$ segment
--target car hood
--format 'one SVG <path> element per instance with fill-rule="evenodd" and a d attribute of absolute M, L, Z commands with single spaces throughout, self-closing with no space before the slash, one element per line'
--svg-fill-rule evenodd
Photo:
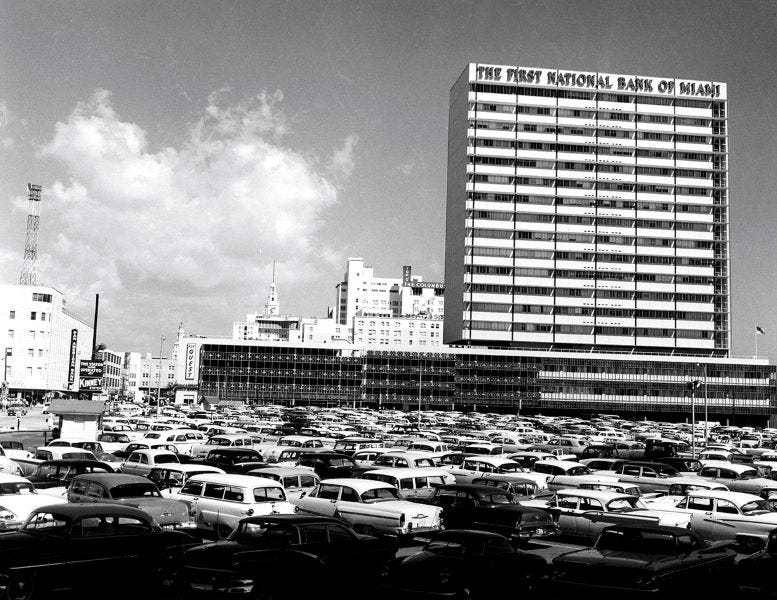
<path fill-rule="evenodd" d="M 19 518 L 23 519 L 27 517 L 30 512 L 42 506 L 61 503 L 67 503 L 67 498 L 41 494 L 9 494 L 7 495 L 0 495 L 0 505 L 15 513 Z"/>
<path fill-rule="evenodd" d="M 659 571 L 664 568 L 677 562 L 677 557 L 667 556 L 660 556 L 644 553 L 605 550 L 601 551 L 592 548 L 572 552 L 561 556 L 554 560 L 554 563 L 563 565 L 572 564 L 582 566 L 624 569 L 637 571 L 641 570 L 655 572 Z"/>
<path fill-rule="evenodd" d="M 221 569 L 226 569 L 231 567 L 237 553 L 261 549 L 255 546 L 229 541 L 219 541 L 212 544 L 197 546 L 186 551 L 184 558 L 185 566 L 196 567 L 203 567 Z"/>
<path fill-rule="evenodd" d="M 0 533 L 0 556 L 5 565 L 23 562 L 26 557 L 35 556 L 40 556 L 42 549 L 49 543 L 50 538 L 33 534 L 29 534 L 18 532 L 10 532 L 6 533 Z"/>
<path fill-rule="evenodd" d="M 495 504 L 488 507 L 491 510 L 502 513 L 513 513 L 517 515 L 521 515 L 522 522 L 548 521 L 553 519 L 548 511 L 541 508 L 530 506 L 523 504 Z"/>

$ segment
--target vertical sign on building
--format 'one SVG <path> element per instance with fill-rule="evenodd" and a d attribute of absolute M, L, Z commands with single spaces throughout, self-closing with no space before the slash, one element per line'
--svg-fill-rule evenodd
<path fill-rule="evenodd" d="M 68 374 L 68 390 L 72 390 L 75 382 L 76 371 L 77 351 L 78 329 L 71 329 L 71 335 L 70 350 Z"/>
<path fill-rule="evenodd" d="M 185 377 L 186 380 L 193 380 L 195 372 L 195 351 L 196 345 L 193 343 L 188 343 L 186 349 L 186 354 Z"/>

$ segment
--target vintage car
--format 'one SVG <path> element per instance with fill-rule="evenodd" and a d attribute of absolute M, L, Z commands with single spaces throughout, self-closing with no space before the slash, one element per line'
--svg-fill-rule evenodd
<path fill-rule="evenodd" d="M 759 496 L 745 493 L 719 490 L 707 490 L 690 493 L 675 504 L 674 510 L 691 516 L 691 526 L 698 534 L 707 539 L 722 540 L 734 540 L 741 534 L 767 539 L 772 530 L 777 529 L 777 514 L 768 501 Z"/>
<path fill-rule="evenodd" d="M 611 442 L 590 444 L 586 446 L 580 456 L 581 459 L 605 458 L 611 458 L 631 460 L 643 459 L 644 455 L 645 446 L 642 442 L 628 441 L 613 441 Z"/>
<path fill-rule="evenodd" d="M 607 491 L 576 489 L 560 490 L 546 502 L 545 506 L 554 516 L 563 535 L 591 540 L 595 540 L 604 528 L 610 525 L 625 523 L 651 524 L 687 527 L 691 520 L 690 516 L 667 511 L 652 510 L 645 508 L 636 496 Z M 542 506 L 539 499 L 524 503 L 533 506 Z"/>
<path fill-rule="evenodd" d="M 711 462 L 727 462 L 739 464 L 745 464 L 752 465 L 754 460 L 754 456 L 742 453 L 720 449 L 710 449 L 702 451 L 698 454 L 698 458 L 703 466 Z"/>
<path fill-rule="evenodd" d="M 533 464 L 538 460 L 555 459 L 559 459 L 559 457 L 551 453 L 538 451 L 530 451 L 526 450 L 509 454 L 505 457 L 510 460 L 518 463 L 523 469 L 530 470 Z M 569 459 L 575 456 L 573 455 L 569 455 Z"/>
<path fill-rule="evenodd" d="M 664 598 L 686 598 L 691 596 L 734 597 L 732 573 L 736 552 L 720 542 L 710 544 L 690 529 L 640 524 L 622 524 L 604 528 L 593 547 L 565 553 L 553 559 L 552 583 L 559 595 L 575 597 L 601 597 L 605 594 L 620 598 L 637 596 Z"/>
<path fill-rule="evenodd" d="M 304 493 L 310 492 L 321 480 L 310 468 L 300 467 L 268 466 L 255 469 L 248 472 L 247 475 L 271 479 L 279 482 L 283 487 L 286 493 L 287 499 L 299 498 Z"/>
<path fill-rule="evenodd" d="M 36 449 L 35 458 L 39 460 L 46 461 L 69 459 L 76 459 L 97 461 L 96 456 L 90 451 L 69 445 L 65 446 L 51 446 L 39 447 Z"/>
<path fill-rule="evenodd" d="M 191 477 L 178 493 L 174 494 L 171 498 L 181 501 L 187 505 L 198 529 L 202 532 L 214 534 L 220 540 L 228 537 L 242 518 L 255 515 L 262 516 L 273 514 L 290 514 L 297 511 L 296 507 L 288 502 L 285 492 L 280 483 L 271 479 L 245 475 L 231 474 L 211 474 L 207 473 Z"/>
<path fill-rule="evenodd" d="M 171 444 L 170 444 L 148 440 L 144 441 L 134 441 L 124 446 L 124 450 L 119 450 L 113 453 L 117 457 L 124 459 L 128 458 L 130 454 L 138 450 L 153 449 L 165 450 L 179 455 L 179 459 L 180 461 L 182 456 L 179 452 L 177 447 Z"/>
<path fill-rule="evenodd" d="M 240 447 L 221 447 L 212 449 L 207 455 L 204 460 L 198 461 L 192 461 L 193 464 L 200 464 L 213 466 L 222 469 L 225 473 L 240 474 L 244 474 L 250 470 L 266 465 L 260 452 L 252 448 Z"/>
<path fill-rule="evenodd" d="M 766 540 L 756 545 L 751 552 L 747 552 L 748 556 L 743 557 L 735 564 L 735 574 L 737 583 L 742 596 L 746 598 L 772 598 L 777 597 L 777 580 L 774 576 L 777 565 L 777 528 L 771 532 Z M 752 542 L 745 544 L 750 547 Z"/>
<path fill-rule="evenodd" d="M 594 490 L 614 492 L 631 495 L 637 497 L 642 498 L 641 491 L 637 485 L 618 481 L 613 482 L 608 480 L 607 481 L 599 480 L 601 481 L 582 482 L 577 487 L 582 490 Z"/>
<path fill-rule="evenodd" d="M 548 475 L 546 486 L 549 490 L 554 491 L 561 489 L 579 487 L 580 483 L 606 481 L 617 482 L 618 478 L 613 475 L 594 474 L 588 467 L 579 463 L 571 461 L 549 460 L 542 460 L 534 463 L 531 470 L 534 472 Z"/>
<path fill-rule="evenodd" d="M 587 467 L 592 471 L 614 471 L 624 464 L 629 461 L 624 459 L 610 458 L 582 458 L 579 462 Z"/>
<path fill-rule="evenodd" d="M 441 526 L 440 517 L 441 509 L 435 506 L 402 500 L 397 488 L 388 483 L 359 479 L 333 479 L 323 481 L 309 493 L 292 502 L 302 511 L 309 513 L 340 518 L 358 531 L 368 534 L 386 534 L 404 538 L 415 534 L 438 530 Z"/>
<path fill-rule="evenodd" d="M 61 460 L 44 461 L 39 463 L 31 475 L 26 478 L 40 491 L 46 493 L 50 490 L 51 495 L 58 496 L 63 494 L 73 478 L 77 475 L 89 473 L 110 473 L 114 470 L 107 464 L 94 460 L 72 459 L 59 459 Z"/>
<path fill-rule="evenodd" d="M 145 450 L 137 450 L 130 454 L 128 458 L 122 463 L 121 472 L 134 475 L 147 476 L 151 471 L 156 466 L 180 463 L 178 456 L 175 454 L 165 450 L 155 449 L 147 449 Z"/>
<path fill-rule="evenodd" d="M 4 455 L 13 460 L 20 459 L 30 459 L 34 457 L 35 454 L 25 449 L 21 441 L 10 439 L 6 439 L 4 440 L 0 440 L 0 455 Z"/>
<path fill-rule="evenodd" d="M 44 505 L 68 502 L 64 497 L 56 498 L 38 493 L 33 484 L 23 477 L 4 473 L 0 473 L 0 531 L 18 529 L 33 511 Z"/>
<path fill-rule="evenodd" d="M 386 451 L 386 442 L 372 438 L 358 437 L 347 437 L 334 442 L 333 450 L 352 457 L 357 451 L 374 449 Z"/>
<path fill-rule="evenodd" d="M 123 461 L 120 457 L 107 452 L 102 449 L 102 443 L 97 441 L 88 441 L 86 442 L 74 442 L 73 448 L 79 448 L 91 452 L 97 460 L 110 466 L 113 471 L 120 471 Z"/>
<path fill-rule="evenodd" d="M 179 582 L 184 594 L 199 593 L 206 596 L 220 591 L 227 596 L 282 598 L 296 596 L 295 592 L 289 589 L 290 583 L 302 577 L 315 586 L 315 595 L 320 598 L 341 597 L 343 593 L 368 585 L 384 563 L 395 555 L 396 547 L 392 542 L 370 536 L 359 535 L 339 520 L 320 516 L 295 514 L 287 515 L 256 516 L 242 519 L 227 540 L 190 549 L 186 552 Z"/>
<path fill-rule="evenodd" d="M 165 464 L 152 468 L 147 476 L 149 480 L 156 484 L 163 496 L 170 497 L 179 491 L 191 477 L 198 475 L 209 473 L 224 473 L 224 471 L 216 467 L 200 464 L 191 464 L 172 463 Z"/>
<path fill-rule="evenodd" d="M 102 451 L 109 453 L 114 453 L 122 450 L 134 440 L 128 433 L 122 432 L 105 432 L 105 431 L 98 436 L 96 441 L 100 442 Z"/>
<path fill-rule="evenodd" d="M 386 452 L 386 449 L 380 448 L 369 448 L 356 451 L 350 455 L 351 457 L 358 466 L 372 466 L 373 462 L 377 459 L 377 457 Z"/>
<path fill-rule="evenodd" d="M 385 482 L 395 486 L 400 492 L 401 497 L 408 500 L 429 498 L 436 486 L 455 483 L 455 478 L 448 470 L 428 467 L 423 468 L 401 469 L 393 468 L 368 471 L 362 474 L 363 479 Z"/>
<path fill-rule="evenodd" d="M 480 477 L 485 473 L 491 473 L 522 474 L 529 475 L 520 464 L 505 457 L 499 456 L 490 456 L 476 455 L 467 457 L 462 463 L 460 467 L 446 467 L 456 479 L 456 483 L 471 483 L 473 479 Z M 542 482 L 537 481 L 539 487 L 544 487 L 546 478 L 542 477 Z M 535 477 L 530 478 L 536 481 Z"/>
<path fill-rule="evenodd" d="M 315 449 L 324 449 L 328 446 L 323 439 L 316 437 L 291 435 L 280 438 L 275 445 L 262 444 L 257 448 L 262 454 L 268 463 L 276 462 L 281 452 L 287 449 L 304 449 L 308 450 Z"/>
<path fill-rule="evenodd" d="M 662 508 L 670 508 L 674 506 L 683 498 L 692 492 L 710 490 L 715 490 L 728 491 L 728 488 L 723 484 L 701 479 L 697 477 L 679 477 L 672 480 L 672 483 L 665 494 L 652 494 L 642 499 L 644 504 L 649 507 Z"/>
<path fill-rule="evenodd" d="M 393 559 L 385 567 L 378 582 L 384 598 L 524 598 L 530 595 L 539 581 L 547 574 L 547 564 L 543 558 L 514 548 L 505 537 L 491 532 L 451 529 L 432 534 L 428 542 L 418 552 Z"/>
<path fill-rule="evenodd" d="M 55 597 L 53 591 L 70 588 L 97 587 L 139 585 L 139 596 L 148 597 L 163 568 L 177 568 L 185 549 L 197 541 L 184 532 L 162 530 L 147 513 L 132 507 L 115 504 L 68 504 L 44 505 L 35 510 L 18 531 L 3 534 L 0 555 L 0 594 L 10 600 L 29 600 Z"/>
<path fill-rule="evenodd" d="M 357 466 L 355 462 L 350 456 L 336 452 L 324 451 L 308 452 L 300 455 L 297 465 L 311 469 L 322 479 L 335 478 L 346 478 L 351 477 L 353 471 Z"/>
<path fill-rule="evenodd" d="M 147 513 L 160 525 L 165 528 L 192 528 L 194 524 L 189 515 L 188 507 L 182 502 L 163 497 L 155 484 L 144 477 L 119 473 L 91 473 L 73 477 L 67 492 L 67 500 L 72 503 L 118 503 L 137 508 Z"/>
<path fill-rule="evenodd" d="M 254 444 L 250 435 L 246 434 L 227 434 L 225 435 L 217 435 L 210 438 L 203 444 L 196 444 L 191 447 L 191 457 L 196 460 L 206 458 L 215 447 L 226 448 L 230 447 L 235 448 L 252 449 Z"/>
<path fill-rule="evenodd" d="M 477 485 L 485 485 L 497 488 L 514 495 L 520 500 L 531 499 L 540 491 L 536 481 L 521 476 L 521 474 L 483 473 L 481 477 L 476 478 L 472 480 L 472 484 Z"/>
<path fill-rule="evenodd" d="M 650 493 L 666 493 L 669 487 L 673 483 L 673 479 L 680 476 L 679 472 L 671 466 L 662 463 L 648 462 L 632 462 L 625 463 L 613 472 L 609 471 L 603 471 L 599 474 L 606 475 L 615 475 L 619 481 L 638 485 L 643 494 Z"/>
<path fill-rule="evenodd" d="M 565 454 L 573 454 L 579 457 L 583 452 L 585 448 L 589 444 L 587 440 L 573 436 L 559 436 L 550 440 L 545 443 L 535 444 L 529 447 L 528 450 L 536 450 L 544 452 L 549 452 L 553 453 L 558 452 Z"/>
<path fill-rule="evenodd" d="M 777 492 L 777 481 L 761 477 L 756 467 L 749 465 L 735 464 L 722 461 L 712 461 L 706 463 L 699 472 L 698 476 L 724 485 L 732 491 L 761 495 L 767 497 L 769 493 Z"/>
<path fill-rule="evenodd" d="M 442 522 L 446 528 L 459 528 L 483 530 L 495 532 L 517 541 L 521 541 L 536 537 L 555 536 L 558 532 L 558 527 L 549 511 L 545 509 L 527 505 L 514 495 L 492 486 L 468 484 L 455 484 L 437 487 L 429 498 L 427 502 L 442 509 Z"/>

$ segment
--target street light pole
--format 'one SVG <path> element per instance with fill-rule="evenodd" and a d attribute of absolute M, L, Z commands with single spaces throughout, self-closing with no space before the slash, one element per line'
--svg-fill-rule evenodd
<path fill-rule="evenodd" d="M 161 389 L 162 367 L 162 353 L 163 343 L 166 339 L 164 335 L 160 337 L 159 365 L 158 376 L 157 406 L 156 407 L 156 416 L 159 417 L 160 415 L 160 405 Z"/>
<path fill-rule="evenodd" d="M 704 428 L 704 439 L 706 444 L 708 440 L 708 390 L 707 377 L 707 369 L 706 364 L 697 363 L 697 366 L 703 367 L 704 379 L 704 417 L 705 421 Z"/>
<path fill-rule="evenodd" d="M 422 383 L 423 367 L 423 363 L 419 363 L 419 376 L 418 399 L 418 406 L 417 423 L 419 432 L 421 428 L 421 412 L 422 390 Z"/>

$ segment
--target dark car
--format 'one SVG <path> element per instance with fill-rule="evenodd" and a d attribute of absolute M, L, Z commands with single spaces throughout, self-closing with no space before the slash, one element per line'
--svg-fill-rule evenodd
<path fill-rule="evenodd" d="M 258 468 L 266 464 L 261 453 L 253 449 L 241 447 L 216 447 L 208 453 L 207 457 L 201 461 L 192 461 L 220 468 L 227 473 L 234 474 L 244 474 L 251 470 Z"/>
<path fill-rule="evenodd" d="M 304 590 L 309 590 L 315 597 L 338 597 L 352 586 L 363 584 L 378 573 L 380 566 L 393 557 L 396 551 L 395 545 L 387 540 L 358 534 L 337 519 L 294 514 L 251 517 L 241 520 L 228 540 L 196 547 L 186 551 L 184 565 L 179 581 L 184 593 L 199 593 L 215 597 L 296 597 Z M 295 583 L 301 578 L 310 583 L 304 585 Z M 340 593 L 334 594 L 335 586 Z"/>
<path fill-rule="evenodd" d="M 562 554 L 553 560 L 553 583 L 562 591 L 584 596 L 601 596 L 610 594 L 622 598 L 634 594 L 655 597 L 698 597 L 706 593 L 714 597 L 730 597 L 734 587 L 732 573 L 736 553 L 727 542 L 706 542 L 695 532 L 689 529 L 652 525 L 624 525 L 605 527 L 593 547 Z"/>
<path fill-rule="evenodd" d="M 302 454 L 299 459 L 298 466 L 303 466 L 312 468 L 321 479 L 338 478 L 350 478 L 353 471 L 357 466 L 356 462 L 349 456 L 338 452 L 312 452 Z"/>
<path fill-rule="evenodd" d="M 558 527 L 548 510 L 540 508 L 530 507 L 519 504 L 519 498 L 510 493 L 489 485 L 459 484 L 438 486 L 432 493 L 427 502 L 442 508 L 442 520 L 446 528 L 476 529 L 495 532 L 515 540 L 524 540 L 534 537 L 544 537 L 557 535 Z"/>
<path fill-rule="evenodd" d="M 592 444 L 585 447 L 580 457 L 582 459 L 605 458 L 616 458 L 615 448 L 613 445 L 603 444 Z"/>
<path fill-rule="evenodd" d="M 77 459 L 61 459 L 57 460 L 45 461 L 39 464 L 33 473 L 26 478 L 38 489 L 44 489 L 62 486 L 67 487 L 75 476 L 83 474 L 96 473 L 110 473 L 114 470 L 105 463 L 93 460 Z"/>
<path fill-rule="evenodd" d="M 674 456 L 672 457 L 665 457 L 661 459 L 662 463 L 675 468 L 678 472 L 689 473 L 697 473 L 700 471 L 702 466 L 701 462 L 697 459 L 689 457 Z"/>
<path fill-rule="evenodd" d="M 53 589 L 95 586 L 103 593 L 107 587 L 118 583 L 124 585 L 135 583 L 143 585 L 147 592 L 150 582 L 159 582 L 164 569 L 174 570 L 179 566 L 184 550 L 197 541 L 184 532 L 163 530 L 143 511 L 131 507 L 114 504 L 55 504 L 41 507 L 35 510 L 19 531 L 3 534 L 0 546 L 0 586 L 4 598 L 16 600 L 28 600 L 48 598 Z"/>
<path fill-rule="evenodd" d="M 379 586 L 384 597 L 391 598 L 408 596 L 442 598 L 522 598 L 533 589 L 538 581 L 545 575 L 547 568 L 545 560 L 540 556 L 515 550 L 506 537 L 490 532 L 453 529 L 435 533 L 419 552 L 390 561 L 381 575 Z"/>
<path fill-rule="evenodd" d="M 750 536 L 737 536 L 739 550 L 748 555 L 742 558 L 736 565 L 736 578 L 740 591 L 748 594 L 753 597 L 769 597 L 773 598 L 777 596 L 777 578 L 774 577 L 774 573 L 777 568 L 777 530 L 773 530 L 766 541 Z"/>

